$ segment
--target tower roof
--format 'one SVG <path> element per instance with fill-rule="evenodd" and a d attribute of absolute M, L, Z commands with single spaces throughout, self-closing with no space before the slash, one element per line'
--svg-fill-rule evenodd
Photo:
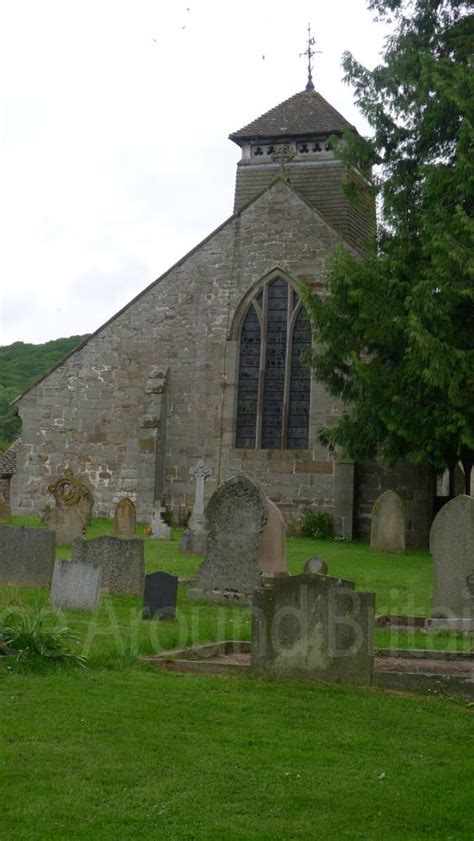
<path fill-rule="evenodd" d="M 345 130 L 356 131 L 355 127 L 351 124 L 315 90 L 305 90 L 294 95 L 270 110 L 241 129 L 230 134 L 229 138 L 239 145 L 248 140 L 261 138 L 294 137 L 312 135 L 327 135 L 339 133 Z"/>

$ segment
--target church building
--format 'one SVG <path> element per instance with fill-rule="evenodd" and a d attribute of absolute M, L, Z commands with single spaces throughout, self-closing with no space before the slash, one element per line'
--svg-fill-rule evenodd
<path fill-rule="evenodd" d="M 396 488 L 408 501 L 408 545 L 425 545 L 433 508 L 433 478 L 425 469 L 403 465 L 391 472 L 374 463 L 358 465 L 333 457 L 317 439 L 318 426 L 331 423 L 341 408 L 311 376 L 301 357 L 312 341 L 309 321 L 299 295 L 302 281 L 317 294 L 324 294 L 328 258 L 338 245 L 357 254 L 374 225 L 375 211 L 368 190 L 365 200 L 353 204 L 342 187 L 348 178 L 367 188 L 366 175 L 346 167 L 335 155 L 329 140 L 357 130 L 314 89 L 310 78 L 307 87 L 229 136 L 242 150 L 237 167 L 233 215 L 20 397 L 17 405 L 23 424 L 11 499 L 14 514 L 39 514 L 50 500 L 47 488 L 68 466 L 89 486 L 95 499 L 94 514 L 111 516 L 120 497 L 130 497 L 136 504 L 139 519 L 148 520 L 156 506 L 164 504 L 181 523 L 194 503 L 194 479 L 190 472 L 202 456 L 213 473 L 206 483 L 207 498 L 221 482 L 241 471 L 257 482 L 289 520 L 308 507 L 331 513 L 339 536 L 367 536 L 373 500 L 386 488 Z"/>

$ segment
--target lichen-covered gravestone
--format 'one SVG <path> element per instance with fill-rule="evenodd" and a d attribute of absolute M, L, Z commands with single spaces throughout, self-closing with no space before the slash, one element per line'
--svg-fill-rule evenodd
<path fill-rule="evenodd" d="M 0 529 L 0 585 L 25 586 L 49 586 L 51 582 L 55 556 L 55 534 L 51 530 L 36 528 L 30 528 L 2 525 Z"/>
<path fill-rule="evenodd" d="M 254 592 L 252 618 L 252 668 L 258 672 L 307 677 L 328 681 L 340 680 L 351 683 L 371 684 L 373 668 L 373 637 L 375 598 L 373 593 L 355 592 L 354 582 L 329 576 L 312 574 L 277 579 Z"/>
<path fill-rule="evenodd" d="M 373 550 L 397 553 L 404 553 L 406 542 L 406 503 L 395 491 L 389 490 L 379 496 L 374 505 L 372 511 L 371 534 L 370 546 Z"/>
<path fill-rule="evenodd" d="M 250 603 L 252 591 L 260 585 L 263 576 L 287 575 L 287 570 L 279 511 L 253 482 L 244 475 L 240 475 L 227 481 L 216 490 L 210 500 L 206 510 L 206 518 L 208 530 L 207 551 L 205 559 L 197 574 L 194 587 L 187 592 L 189 597 L 227 603 L 234 601 Z"/>
<path fill-rule="evenodd" d="M 52 607 L 57 608 L 84 611 L 95 611 L 99 608 L 100 600 L 101 576 L 101 567 L 97 564 L 87 564 L 69 561 L 55 561 L 50 598 Z"/>
<path fill-rule="evenodd" d="M 56 532 L 56 540 L 58 544 L 71 544 L 74 539 L 85 533 L 86 528 L 91 519 L 93 506 L 93 498 L 89 489 L 70 469 L 66 469 L 61 477 L 48 486 L 48 490 L 55 498 L 55 507 L 46 509 L 43 518 L 43 523 Z"/>
<path fill-rule="evenodd" d="M 99 564 L 102 571 L 102 590 L 112 593 L 118 593 L 143 594 L 144 574 L 144 541 L 138 538 L 132 538 L 125 540 L 110 536 L 101 536 L 91 540 L 80 538 L 74 540 L 72 546 L 72 560 L 77 562 Z"/>
<path fill-rule="evenodd" d="M 129 498 L 125 498 L 120 500 L 115 509 L 114 522 L 114 533 L 115 537 L 126 539 L 134 536 L 136 525 L 136 511 L 135 506 Z"/>
<path fill-rule="evenodd" d="M 432 608 L 432 617 L 445 617 L 449 619 L 469 619 L 474 626 L 474 496 L 460 495 L 444 505 L 435 518 L 430 531 L 430 550 L 433 558 L 434 570 L 434 590 Z"/>

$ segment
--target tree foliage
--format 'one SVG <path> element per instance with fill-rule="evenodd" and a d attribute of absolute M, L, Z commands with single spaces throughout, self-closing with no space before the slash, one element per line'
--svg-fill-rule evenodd
<path fill-rule="evenodd" d="M 382 64 L 370 71 L 346 53 L 343 60 L 347 81 L 354 86 L 357 104 L 373 129 L 373 137 L 347 136 L 343 154 L 348 163 L 363 170 L 375 165 L 374 189 L 382 213 L 376 236 L 359 258 L 342 248 L 335 254 L 329 272 L 328 295 L 322 298 L 305 294 L 314 329 L 316 346 L 312 359 L 313 372 L 346 406 L 337 425 L 321 431 L 321 439 L 333 446 L 340 445 L 354 460 L 379 454 L 390 464 L 401 458 L 414 462 L 429 461 L 438 472 L 462 459 L 468 474 L 474 453 L 474 280 L 473 276 L 474 230 L 472 214 L 474 201 L 474 94 L 473 53 L 474 19 L 472 4 L 453 0 L 372 0 L 368 7 L 392 21 L 393 31 L 386 43 Z"/>
<path fill-rule="evenodd" d="M 84 340 L 88 336 L 73 336 L 50 341 L 39 345 L 16 342 L 7 346 L 0 347 L 0 452 L 7 448 L 21 432 L 21 421 L 16 412 L 16 408 L 10 404 L 39 377 L 45 373 L 59 362 Z"/>

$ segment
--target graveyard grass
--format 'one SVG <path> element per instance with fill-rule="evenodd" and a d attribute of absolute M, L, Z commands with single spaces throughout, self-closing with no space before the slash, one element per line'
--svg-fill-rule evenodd
<path fill-rule="evenodd" d="M 213 677 L 162 672 L 137 661 L 137 654 L 220 638 L 249 639 L 249 610 L 188 603 L 180 586 L 178 622 L 142 622 L 138 597 L 105 596 L 97 617 L 68 612 L 66 618 L 90 653 L 88 669 L 47 665 L 33 671 L 26 666 L 0 663 L 0 756 L 9 773 L 0 820 L 2 839 L 121 839 L 156 838 L 174 841 L 240 841 L 286 839 L 337 841 L 419 841 L 473 841 L 474 735 L 472 706 L 446 697 L 431 697 L 273 679 L 261 680 L 248 676 Z M 322 554 L 328 561 L 330 573 L 354 579 L 361 590 L 376 590 L 378 612 L 427 614 L 431 595 L 431 562 L 428 552 L 409 552 L 404 557 L 372 552 L 364 544 L 288 539 L 290 572 L 298 573 L 309 554 Z M 201 558 L 179 555 L 179 532 L 169 541 L 146 541 L 146 570 L 161 569 L 187 578 L 196 570 Z M 378 629 L 376 645 L 446 647 L 446 637 L 407 633 L 394 636 Z M 23 588 L 15 592 L 0 591 L 3 603 L 46 604 L 47 592 Z M 90 526 L 89 537 L 111 532 L 109 521 L 95 520 Z M 464 637 L 450 637 L 451 647 L 466 647 Z M 62 546 L 57 555 L 67 559 L 71 549 Z"/>

